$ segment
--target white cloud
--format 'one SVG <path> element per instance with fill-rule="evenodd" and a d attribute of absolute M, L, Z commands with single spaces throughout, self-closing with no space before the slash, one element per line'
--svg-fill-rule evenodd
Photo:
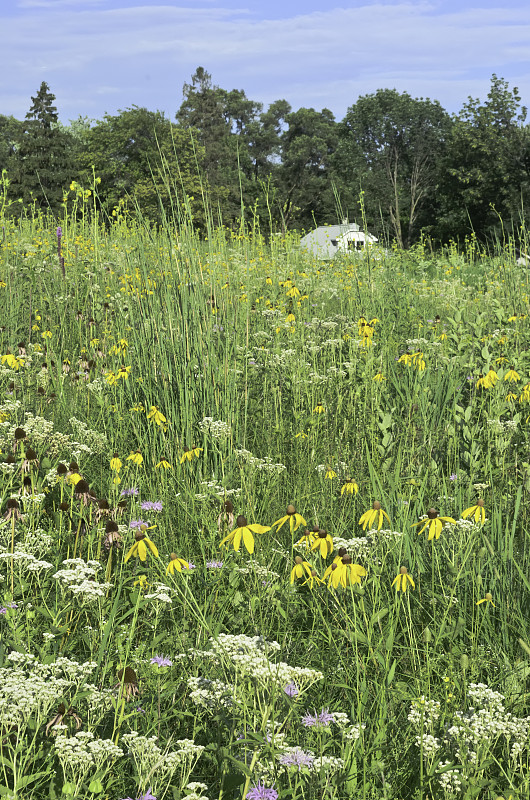
<path fill-rule="evenodd" d="M 18 97 L 24 87 L 33 95 L 42 79 L 48 80 L 63 115 L 103 114 L 101 87 L 111 84 L 121 109 L 134 103 L 174 113 L 179 104 L 181 87 L 200 63 L 212 73 L 215 84 L 244 89 L 250 98 L 267 102 L 284 96 L 293 105 L 329 106 L 340 117 L 359 95 L 387 87 L 438 100 L 452 111 L 460 107 L 469 94 L 484 96 L 492 71 L 506 78 L 523 92 L 523 102 L 530 94 L 528 69 L 530 38 L 530 8 L 483 8 L 445 12 L 431 3 L 374 3 L 354 8 L 340 8 L 297 15 L 283 19 L 258 19 L 244 9 L 212 8 L 211 4 L 190 8 L 167 5 L 109 9 L 98 5 L 99 0 L 91 0 L 92 7 L 70 8 L 76 0 L 21 0 L 26 9 L 22 17 L 0 19 L 4 37 L 0 63 L 0 110 L 20 116 L 21 110 L 7 107 L 14 79 Z"/>

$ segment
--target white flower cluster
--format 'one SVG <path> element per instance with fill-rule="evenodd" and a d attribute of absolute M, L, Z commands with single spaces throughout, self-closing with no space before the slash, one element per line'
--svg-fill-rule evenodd
<path fill-rule="evenodd" d="M 16 548 L 13 554 L 6 552 L 0 553 L 0 560 L 11 560 L 30 572 L 39 572 L 45 569 L 51 569 L 54 565 L 45 561 L 38 560 L 31 554 L 18 549 L 18 547 Z"/>
<path fill-rule="evenodd" d="M 176 770 L 180 768 L 184 785 L 188 780 L 190 772 L 204 750 L 203 746 L 197 745 L 190 739 L 176 740 L 175 745 L 179 748 L 171 752 L 167 748 L 163 752 L 156 743 L 157 737 L 153 736 L 148 738 L 140 735 L 135 731 L 123 735 L 122 739 L 134 761 L 139 779 L 139 784 L 146 782 L 148 776 L 152 789 L 152 793 L 156 795 L 157 784 L 161 785 L 170 781 Z"/>
<path fill-rule="evenodd" d="M 267 456 L 262 459 L 256 457 L 249 451 L 243 448 L 244 449 L 234 450 L 235 455 L 243 461 L 253 467 L 261 471 L 265 471 L 275 473 L 280 473 L 286 470 L 286 466 L 280 463 L 274 463 L 271 457 Z"/>
<path fill-rule="evenodd" d="M 71 426 L 77 437 L 83 441 L 95 454 L 103 454 L 108 452 L 109 446 L 106 434 L 97 432 L 92 430 L 83 422 L 72 416 L 69 420 Z"/>
<path fill-rule="evenodd" d="M 418 748 L 423 748 L 423 754 L 424 758 L 429 759 L 433 758 L 440 747 L 440 741 L 431 734 L 423 734 L 416 737 L 416 744 Z"/>
<path fill-rule="evenodd" d="M 343 730 L 343 737 L 347 740 L 352 741 L 356 741 L 360 738 L 361 734 L 366 728 L 366 724 L 364 723 L 357 725 L 352 725 L 346 726 Z"/>
<path fill-rule="evenodd" d="M 53 575 L 53 578 L 60 582 L 62 586 L 70 591 L 84 602 L 92 602 L 104 597 L 107 591 L 111 587 L 111 583 L 99 583 L 96 578 L 96 574 L 101 567 L 100 563 L 96 561 L 90 561 L 86 562 L 80 558 L 75 559 L 69 559 L 62 562 L 67 568 L 59 571 Z"/>
<path fill-rule="evenodd" d="M 230 708 L 234 703 L 235 687 L 217 680 L 212 680 L 201 677 L 190 677 L 187 681 L 187 685 L 190 692 L 190 698 L 194 704 L 205 708 L 213 713 L 221 708 Z"/>
<path fill-rule="evenodd" d="M 462 785 L 459 771 L 454 769 L 447 769 L 452 762 L 446 761 L 440 763 L 438 769 L 438 780 L 441 787 L 446 794 L 447 795 L 457 795 L 461 792 Z"/>
<path fill-rule="evenodd" d="M 246 566 L 236 567 L 234 570 L 240 574 L 254 574 L 258 577 L 264 580 L 274 578 L 279 579 L 280 575 L 266 566 L 250 560 L 246 562 Z"/>
<path fill-rule="evenodd" d="M 168 605 L 172 605 L 172 600 L 170 596 L 172 589 L 164 584 L 156 583 L 153 592 L 145 595 L 145 599 L 149 600 L 153 600 Z"/>
<path fill-rule="evenodd" d="M 268 653 L 274 650 L 280 650 L 280 645 L 276 642 L 268 642 L 261 636 L 250 637 L 243 634 L 239 635 L 219 634 L 218 638 L 210 640 L 213 651 L 220 657 L 228 658 L 238 673 L 246 677 L 250 677 L 265 688 L 270 689 L 273 684 L 279 689 L 283 690 L 285 686 L 294 683 L 300 692 L 304 691 L 315 682 L 323 679 L 323 673 L 307 668 L 293 667 L 283 662 L 275 663 L 269 660 Z"/>
<path fill-rule="evenodd" d="M 184 800 L 209 800 L 207 796 L 201 793 L 204 791 L 208 790 L 207 785 L 200 782 L 189 782 L 185 788 L 185 793 Z"/>
<path fill-rule="evenodd" d="M 222 440 L 230 439 L 232 432 L 231 426 L 227 423 L 220 420 L 215 420 L 211 417 L 205 417 L 197 424 L 202 433 L 207 434 L 213 439 Z"/>
<path fill-rule="evenodd" d="M 432 700 L 427 701 L 423 695 L 418 701 L 413 701 L 408 717 L 408 719 L 420 732 L 423 724 L 423 729 L 428 728 L 432 731 L 435 723 L 439 718 L 441 706 L 440 702 Z"/>
<path fill-rule="evenodd" d="M 63 772 L 65 780 L 80 784 L 89 769 L 100 770 L 106 762 L 109 767 L 117 758 L 124 756 L 123 751 L 111 740 L 105 740 L 95 739 L 94 734 L 88 731 L 81 731 L 72 737 L 68 737 L 59 729 L 55 742 L 55 747 Z"/>

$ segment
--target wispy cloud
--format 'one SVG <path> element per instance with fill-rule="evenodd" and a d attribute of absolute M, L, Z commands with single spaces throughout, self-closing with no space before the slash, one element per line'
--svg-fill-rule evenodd
<path fill-rule="evenodd" d="M 445 107 L 456 111 L 469 94 L 484 94 L 493 71 L 517 84 L 526 96 L 530 95 L 530 8 L 505 7 L 443 11 L 448 5 L 421 2 L 367 3 L 354 8 L 340 8 L 296 14 L 279 19 L 267 18 L 266 6 L 261 19 L 247 9 L 222 8 L 209 2 L 190 8 L 172 5 L 122 7 L 111 9 L 95 0 L 21 0 L 25 13 L 0 19 L 4 37 L 0 64 L 0 111 L 21 115 L 21 108 L 9 108 L 12 80 L 8 86 L 5 75 L 17 75 L 16 95 L 24 88 L 33 95 L 42 79 L 48 80 L 64 118 L 83 114 L 98 115 L 137 103 L 173 114 L 180 103 L 181 87 L 200 63 L 213 73 L 213 81 L 227 88 L 243 88 L 252 99 L 268 102 L 284 96 L 293 105 L 328 106 L 340 117 L 359 95 L 387 87 L 440 100 Z M 115 91 L 112 107 L 103 90 L 110 82 Z"/>

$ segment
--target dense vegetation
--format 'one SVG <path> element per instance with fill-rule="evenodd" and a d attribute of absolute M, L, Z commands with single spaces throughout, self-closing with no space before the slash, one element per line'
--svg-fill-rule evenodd
<path fill-rule="evenodd" d="M 89 210 L 94 197 L 79 196 L 57 222 L 26 209 L 20 223 L 3 215 L 0 248 L 0 598 L 0 794 L 21 800 L 119 798 L 221 800 L 359 800 L 525 799 L 530 795 L 528 693 L 530 670 L 529 424 L 530 388 L 528 273 L 515 263 L 513 246 L 489 255 L 472 239 L 463 253 L 454 244 L 434 256 L 423 247 L 362 254 L 324 265 L 302 255 L 294 232 L 270 240 L 241 224 L 238 232 L 216 227 L 203 211 L 207 236 L 195 229 L 184 205 L 181 225 L 150 226 L 119 211 L 106 222 Z"/>
<path fill-rule="evenodd" d="M 339 122 L 328 109 L 292 108 L 286 100 L 278 100 L 265 109 L 261 103 L 250 100 L 242 90 L 225 90 L 213 84 L 210 74 L 200 67 L 183 89 L 183 99 L 173 122 L 162 113 L 135 106 L 97 121 L 82 117 L 66 126 L 60 124 L 54 96 L 43 82 L 24 121 L 0 115 L 0 168 L 4 175 L 3 213 L 17 218 L 28 206 L 60 215 L 66 203 L 78 204 L 88 192 L 96 193 L 97 207 L 109 218 L 118 206 L 163 225 L 184 203 L 197 229 L 205 231 L 209 220 L 237 229 L 242 215 L 249 225 L 258 221 L 263 235 L 331 223 L 345 217 L 367 225 L 382 241 L 406 248 L 428 236 L 436 245 L 475 236 L 482 242 L 506 241 L 506 237 L 520 231 L 530 190 L 530 135 L 518 92 L 494 74 L 486 100 L 470 98 L 458 114 L 450 116 L 438 102 L 387 89 L 359 97 Z"/>

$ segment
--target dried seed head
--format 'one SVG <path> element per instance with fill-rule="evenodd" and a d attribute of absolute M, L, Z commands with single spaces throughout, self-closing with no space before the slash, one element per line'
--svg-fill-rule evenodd
<path fill-rule="evenodd" d="M 118 526 L 116 522 L 112 520 L 109 520 L 106 524 L 105 531 L 107 534 L 110 533 L 115 533 L 119 530 Z"/>
<path fill-rule="evenodd" d="M 64 475 L 67 473 L 68 469 L 63 463 L 59 463 L 57 466 L 56 470 L 58 475 Z"/>
<path fill-rule="evenodd" d="M 70 462 L 68 469 L 70 473 L 79 473 L 80 469 L 78 464 L 74 461 Z"/>
<path fill-rule="evenodd" d="M 12 498 L 7 500 L 7 509 L 19 509 L 19 504 L 17 500 Z"/>
<path fill-rule="evenodd" d="M 238 528 L 247 527 L 248 523 L 246 518 L 242 515 L 239 515 L 236 520 L 236 524 Z"/>
<path fill-rule="evenodd" d="M 83 479 L 82 479 L 77 482 L 77 483 L 74 488 L 74 493 L 79 495 L 83 494 L 87 494 L 89 491 L 89 485 L 87 481 Z"/>
<path fill-rule="evenodd" d="M 477 502 L 477 506 L 481 507 L 482 509 L 485 505 L 484 500 L 480 499 Z"/>
<path fill-rule="evenodd" d="M 107 500 L 105 499 L 100 499 L 98 503 L 98 508 L 103 511 L 109 510 L 110 506 Z"/>
<path fill-rule="evenodd" d="M 27 435 L 23 428 L 19 427 L 17 427 L 14 432 L 14 436 L 15 440 L 19 441 L 24 439 Z"/>
<path fill-rule="evenodd" d="M 25 453 L 25 457 L 28 461 L 32 461 L 37 460 L 37 453 L 32 448 L 28 448 Z"/>
<path fill-rule="evenodd" d="M 69 505 L 66 501 L 62 501 L 59 506 L 59 510 L 62 512 L 65 512 L 69 510 Z"/>
<path fill-rule="evenodd" d="M 346 565 L 347 564 L 351 564 L 352 562 L 351 556 L 347 554 L 342 557 L 342 563 Z"/>
<path fill-rule="evenodd" d="M 224 502 L 223 507 L 225 512 L 229 514 L 234 512 L 234 508 L 233 503 L 229 500 L 228 500 Z"/>

